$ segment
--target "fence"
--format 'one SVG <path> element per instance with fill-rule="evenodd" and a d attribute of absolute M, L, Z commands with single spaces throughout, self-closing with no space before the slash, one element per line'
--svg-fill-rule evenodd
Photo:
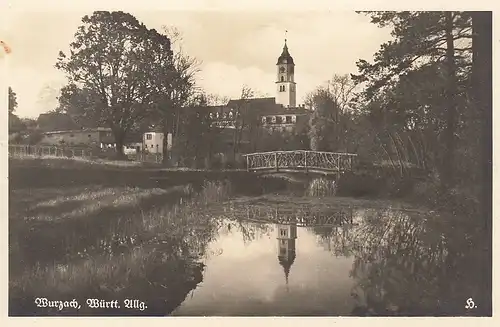
<path fill-rule="evenodd" d="M 90 149 L 61 147 L 54 146 L 30 145 L 9 145 L 9 156 L 16 156 L 20 157 L 25 156 L 52 157 L 57 157 L 70 158 L 72 157 L 89 158 L 93 155 Z"/>
<path fill-rule="evenodd" d="M 161 163 L 164 156 L 160 153 L 149 153 L 137 152 L 139 153 L 135 153 L 127 154 L 128 158 L 134 161 L 147 162 Z"/>
<path fill-rule="evenodd" d="M 110 154 L 98 149 L 63 147 L 44 145 L 9 145 L 9 156 L 18 157 L 28 156 L 45 157 L 74 158 L 82 158 L 87 159 L 98 158 L 102 158 Z M 127 154 L 127 156 L 130 160 L 142 162 L 158 163 L 162 163 L 162 154 L 140 153 L 142 152 L 134 154 Z"/>

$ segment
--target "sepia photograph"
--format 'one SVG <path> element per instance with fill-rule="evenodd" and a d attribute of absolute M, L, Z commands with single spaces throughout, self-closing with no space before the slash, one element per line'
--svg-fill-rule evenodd
<path fill-rule="evenodd" d="M 10 11 L 8 27 L 0 35 L 0 63 L 8 69 L 4 92 L 8 98 L 8 190 L 8 316 L 12 317 L 86 316 L 269 317 L 492 317 L 492 179 L 493 34 L 492 11 L 418 11 L 288 10 L 124 10 Z"/>

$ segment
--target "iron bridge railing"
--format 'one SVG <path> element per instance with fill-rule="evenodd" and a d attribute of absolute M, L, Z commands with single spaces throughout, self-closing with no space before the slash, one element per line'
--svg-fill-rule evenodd
<path fill-rule="evenodd" d="M 302 150 L 297 150 L 293 151 L 276 151 L 245 154 L 247 171 L 272 170 L 272 171 L 287 170 L 301 170 L 306 171 L 316 170 L 328 172 L 339 172 L 353 170 L 353 164 L 354 158 L 358 155 L 349 153 L 339 153 Z"/>

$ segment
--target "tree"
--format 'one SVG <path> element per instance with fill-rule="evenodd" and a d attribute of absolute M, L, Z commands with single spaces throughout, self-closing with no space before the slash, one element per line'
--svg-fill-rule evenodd
<path fill-rule="evenodd" d="M 69 84 L 61 88 L 60 96 L 58 98 L 59 104 L 55 111 L 56 113 L 66 114 L 74 120 L 78 125 L 86 127 L 99 127 L 99 121 L 101 121 L 101 113 L 94 100 L 100 96 L 91 89 L 86 87 L 79 88 L 76 84 Z"/>
<path fill-rule="evenodd" d="M 255 91 L 246 85 L 243 85 L 241 90 L 240 97 L 235 103 L 236 104 L 234 112 L 235 126 L 233 134 L 233 159 L 236 159 L 236 154 L 241 151 L 241 144 L 243 140 L 246 134 L 248 140 L 250 140 L 252 135 L 258 127 L 256 124 L 258 124 L 258 120 L 257 113 L 253 110 L 251 110 L 250 99 L 255 98 Z"/>
<path fill-rule="evenodd" d="M 481 122 L 481 141 L 482 149 L 480 158 L 481 164 L 483 192 L 482 197 L 483 203 L 482 208 L 484 209 L 483 216 L 485 219 L 485 226 L 487 231 L 491 232 L 491 214 L 492 154 L 492 68 L 492 16 L 491 12 L 472 12 L 473 36 L 473 59 L 472 74 L 473 100 L 475 105 L 475 109 Z"/>
<path fill-rule="evenodd" d="M 337 136 L 340 134 L 337 130 L 339 126 L 338 118 L 340 109 L 333 93 L 326 87 L 320 86 L 314 91 L 306 96 L 306 105 L 310 107 L 313 111 L 310 117 L 309 126 L 310 149 L 314 151 L 332 151 L 337 150 L 339 147 Z"/>
<path fill-rule="evenodd" d="M 73 93 L 77 98 L 86 100 L 86 105 L 81 109 L 86 113 L 81 115 L 91 117 L 98 123 L 111 128 L 115 138 L 118 155 L 123 157 L 123 146 L 126 134 L 135 128 L 151 111 L 157 102 L 160 78 L 168 81 L 172 80 L 173 75 L 172 54 L 169 38 L 153 29 L 148 29 L 134 17 L 130 14 L 119 11 L 113 12 L 97 11 L 91 16 L 83 16 L 82 23 L 75 35 L 75 41 L 70 44 L 70 56 L 60 52 L 56 67 L 66 73 L 69 83 L 69 92 Z"/>
<path fill-rule="evenodd" d="M 346 137 L 345 133 L 348 125 L 347 117 L 352 109 L 352 103 L 356 86 L 348 75 L 334 75 L 332 79 L 326 82 L 326 86 L 319 87 L 314 91 L 306 95 L 305 103 L 309 108 L 314 109 L 310 122 L 310 136 L 312 149 L 318 149 L 339 151 L 345 149 Z"/>
<path fill-rule="evenodd" d="M 8 92 L 8 106 L 9 114 L 13 114 L 16 109 L 18 105 L 17 100 L 17 96 L 16 94 L 10 86 L 9 85 Z"/>
<path fill-rule="evenodd" d="M 480 197 L 481 209 L 480 214 L 483 219 L 483 227 L 486 237 L 486 252 L 483 257 L 487 259 L 481 270 L 486 274 L 482 280 L 484 284 L 482 292 L 485 304 L 491 313 L 491 307 L 492 291 L 491 293 L 492 277 L 491 273 L 492 247 L 492 118 L 492 28 L 492 12 L 472 12 L 473 40 L 472 46 L 473 50 L 472 75 L 473 95 L 473 100 L 475 111 L 480 121 L 481 130 L 480 137 L 480 154 L 479 158 L 481 175 L 481 193 Z"/>
<path fill-rule="evenodd" d="M 182 108 L 188 106 L 189 102 L 195 103 L 199 102 L 197 89 L 195 85 L 195 79 L 196 75 L 199 71 L 199 62 L 194 58 L 189 56 L 183 51 L 182 44 L 182 35 L 179 30 L 174 27 L 163 26 L 163 31 L 168 37 L 173 48 L 171 59 L 167 62 L 158 61 L 155 71 L 155 94 L 153 106 L 156 112 L 152 117 L 158 117 L 165 136 L 171 131 L 175 136 L 174 130 L 174 126 L 180 126 L 181 112 Z M 164 136 L 163 157 L 163 163 L 166 163 L 168 159 L 167 146 L 167 138 Z M 157 51 L 163 51 L 160 47 Z"/>
<path fill-rule="evenodd" d="M 463 93 L 462 85 L 467 85 L 468 73 L 470 69 L 470 53 L 471 23 L 469 14 L 462 12 L 367 12 L 373 23 L 382 27 L 391 26 L 394 40 L 384 43 L 375 55 L 373 65 L 364 60 L 358 61 L 359 74 L 352 76 L 355 82 L 365 84 L 367 89 L 361 94 L 365 102 L 379 102 L 382 108 L 380 113 L 388 125 L 395 122 L 386 120 L 388 115 L 400 119 L 398 127 L 405 129 L 416 122 L 416 115 L 410 112 L 412 107 L 419 116 L 436 121 L 435 135 L 439 135 L 438 143 L 443 146 L 435 152 L 439 152 L 440 162 L 437 167 L 440 174 L 443 191 L 451 189 L 456 184 L 456 167 L 457 137 L 460 114 L 460 103 L 459 98 Z M 397 102 L 394 96 L 394 91 L 400 94 L 403 86 L 406 90 L 404 98 L 412 105 L 403 110 L 392 106 Z M 427 98 L 421 96 L 422 90 L 433 95 Z M 422 78 L 427 74 L 433 76 L 432 80 Z M 394 138 L 393 134 L 388 134 L 388 138 Z"/>

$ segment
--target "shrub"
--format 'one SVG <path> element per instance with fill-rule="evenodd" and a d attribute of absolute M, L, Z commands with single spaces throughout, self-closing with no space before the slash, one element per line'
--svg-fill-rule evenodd
<path fill-rule="evenodd" d="M 336 184 L 334 180 L 327 179 L 327 178 L 322 177 L 320 178 L 316 178 L 311 181 L 306 192 L 307 196 L 332 196 L 336 194 L 337 185 Z"/>

